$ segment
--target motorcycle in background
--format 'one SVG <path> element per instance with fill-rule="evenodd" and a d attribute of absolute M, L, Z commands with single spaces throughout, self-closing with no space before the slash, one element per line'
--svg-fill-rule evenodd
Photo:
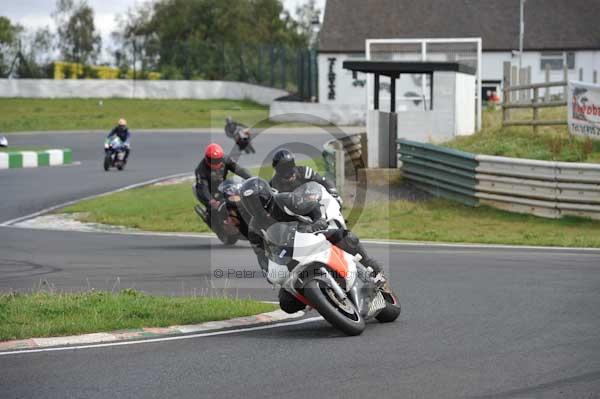
<path fill-rule="evenodd" d="M 240 189 L 243 183 L 241 178 L 235 177 L 222 182 L 217 189 L 217 198 L 220 202 L 217 208 L 212 209 L 210 214 L 202 202 L 198 203 L 194 208 L 196 213 L 211 229 L 225 245 L 234 245 L 239 239 L 247 240 L 248 232 L 247 218 L 242 216 L 242 211 Z M 199 201 L 197 192 L 196 183 L 194 183 L 193 188 L 194 197 Z"/>
<path fill-rule="evenodd" d="M 125 160 L 126 148 L 122 140 L 118 136 L 114 136 L 114 137 L 106 139 L 104 144 L 105 152 L 105 156 L 103 166 L 105 171 L 109 171 L 110 167 L 115 167 L 119 170 L 123 170 L 125 166 L 126 162 Z"/>
<path fill-rule="evenodd" d="M 230 117 L 226 118 L 225 133 L 226 135 L 234 140 L 240 153 L 243 152 L 247 153 L 247 154 L 256 152 L 251 142 L 253 137 L 250 128 L 240 123 L 236 122 Z"/>

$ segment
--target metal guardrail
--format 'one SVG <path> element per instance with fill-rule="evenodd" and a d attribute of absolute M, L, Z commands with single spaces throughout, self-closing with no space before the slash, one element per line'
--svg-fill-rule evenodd
<path fill-rule="evenodd" d="M 325 162 L 326 176 L 335 181 L 338 190 L 342 191 L 342 187 L 346 178 L 349 177 L 355 178 L 357 175 L 357 170 L 366 167 L 365 163 L 363 149 L 363 144 L 365 140 L 365 134 L 361 133 L 342 137 L 343 138 L 330 140 L 323 145 L 323 150 L 322 155 Z"/>
<path fill-rule="evenodd" d="M 590 164 L 541 161 L 472 154 L 433 145 L 398 139 L 400 157 L 403 163 L 402 172 L 405 177 L 424 190 L 438 196 L 458 201 L 473 206 L 484 204 L 509 211 L 532 214 L 544 217 L 559 218 L 565 215 L 588 217 L 600 220 L 600 165 Z"/>
<path fill-rule="evenodd" d="M 475 196 L 475 189 L 477 182 L 475 178 L 477 163 L 473 154 L 441 147 L 437 147 L 417 142 L 405 140 L 398 140 L 400 146 L 399 150 L 402 167 L 403 175 L 410 180 L 418 187 L 434 195 L 458 201 L 464 204 L 472 206 L 478 205 L 478 200 Z"/>

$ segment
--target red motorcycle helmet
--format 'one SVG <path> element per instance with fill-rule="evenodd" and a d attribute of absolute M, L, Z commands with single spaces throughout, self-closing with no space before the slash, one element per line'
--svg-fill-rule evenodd
<path fill-rule="evenodd" d="M 215 143 L 210 143 L 205 149 L 204 158 L 205 156 L 205 161 L 210 168 L 214 170 L 219 169 L 222 165 L 223 160 L 224 152 L 221 146 Z"/>

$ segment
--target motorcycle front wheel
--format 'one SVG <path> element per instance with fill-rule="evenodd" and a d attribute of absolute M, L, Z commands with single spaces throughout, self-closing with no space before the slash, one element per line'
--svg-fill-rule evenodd
<path fill-rule="evenodd" d="M 103 166 L 105 171 L 108 171 L 110 168 L 112 161 L 112 159 L 110 153 L 105 156 Z"/>
<path fill-rule="evenodd" d="M 333 326 L 348 335 L 353 336 L 361 334 L 365 328 L 365 321 L 356 309 L 353 303 L 347 298 L 341 303 L 333 291 L 334 290 L 321 280 L 314 279 L 306 283 L 304 287 L 304 295 L 320 314 Z"/>
<path fill-rule="evenodd" d="M 227 246 L 233 246 L 239 240 L 235 237 L 225 235 L 223 236 L 218 236 L 222 243 Z"/>

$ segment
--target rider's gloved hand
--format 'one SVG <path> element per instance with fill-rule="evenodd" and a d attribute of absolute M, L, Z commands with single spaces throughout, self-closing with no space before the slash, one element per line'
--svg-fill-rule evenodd
<path fill-rule="evenodd" d="M 313 232 L 327 230 L 329 226 L 328 222 L 327 221 L 323 219 L 319 219 L 310 226 L 310 230 Z"/>
<path fill-rule="evenodd" d="M 209 202 L 210 206 L 214 209 L 217 209 L 219 207 L 220 203 L 217 199 L 211 199 Z"/>

